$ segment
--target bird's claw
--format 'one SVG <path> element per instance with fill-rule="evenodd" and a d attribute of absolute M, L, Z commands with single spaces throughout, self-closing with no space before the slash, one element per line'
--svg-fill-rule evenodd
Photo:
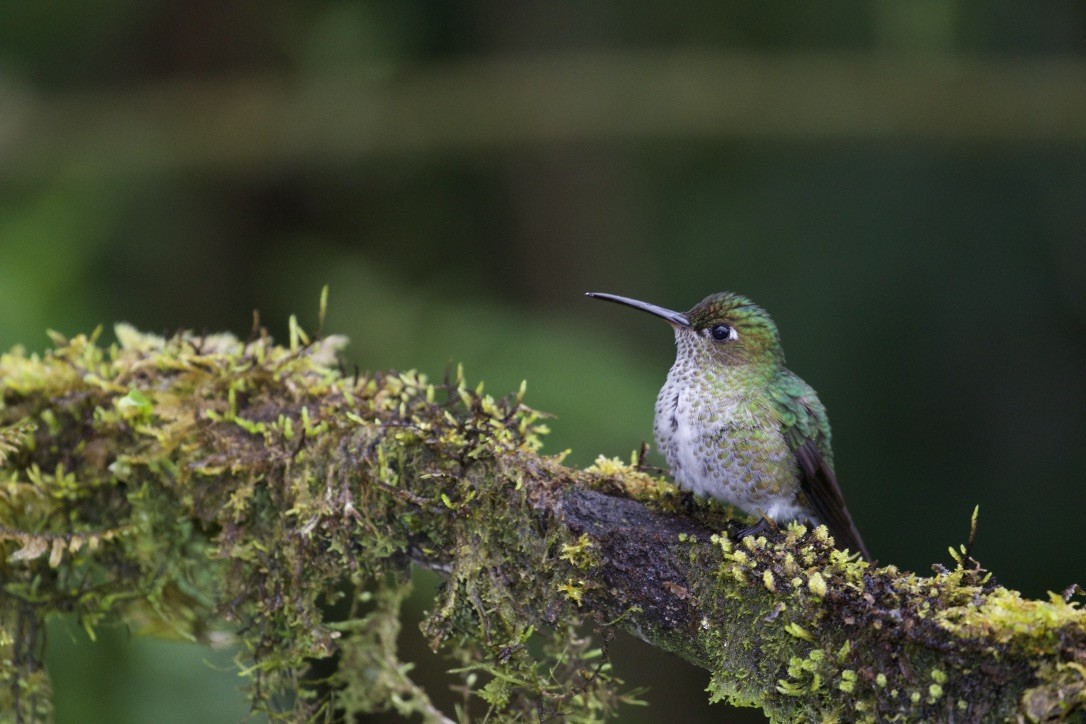
<path fill-rule="evenodd" d="M 736 534 L 736 539 L 741 540 L 748 536 L 757 537 L 771 531 L 777 531 L 779 527 L 776 522 L 763 515 L 757 522 L 752 525 L 742 529 Z"/>

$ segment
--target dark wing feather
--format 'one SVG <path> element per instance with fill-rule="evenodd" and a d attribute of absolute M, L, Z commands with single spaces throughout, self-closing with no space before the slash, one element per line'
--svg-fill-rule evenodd
<path fill-rule="evenodd" d="M 772 389 L 784 435 L 798 462 L 801 492 L 820 523 L 824 523 L 838 546 L 861 554 L 865 560 L 872 560 L 848 511 L 832 465 L 832 450 L 830 446 L 830 429 L 825 411 L 814 390 L 800 378 L 787 370 L 783 370 Z"/>
<path fill-rule="evenodd" d="M 800 469 L 800 480 L 801 488 L 810 506 L 820 521 L 826 525 L 837 546 L 860 553 L 867 562 L 872 560 L 849 513 L 834 472 L 825 461 L 815 441 L 808 438 L 794 450 Z"/>

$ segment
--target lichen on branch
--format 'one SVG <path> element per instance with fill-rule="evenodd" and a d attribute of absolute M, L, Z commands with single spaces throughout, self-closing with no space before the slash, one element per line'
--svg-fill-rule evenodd
<path fill-rule="evenodd" d="M 40 357 L 17 349 L 0 357 L 0 706 L 26 722 L 49 716 L 49 682 L 43 666 L 43 623 L 52 613 L 74 612 L 90 633 L 105 621 L 124 621 L 140 630 L 206 642 L 236 641 L 254 707 L 289 720 L 390 709 L 426 720 L 601 720 L 631 701 L 597 641 L 618 626 L 711 671 L 710 697 L 755 706 L 780 719 L 903 720 L 1066 717 L 1086 710 L 1086 616 L 1071 596 L 1033 602 L 995 584 L 969 555 L 958 554 L 955 567 L 926 578 L 857 561 L 835 550 L 824 530 L 792 526 L 765 537 L 732 540 L 720 509 L 701 505 L 691 514 L 670 485 L 635 466 L 604 458 L 582 472 L 540 453 L 541 415 L 523 404 L 523 391 L 497 400 L 466 383 L 460 371 L 439 385 L 414 372 L 351 373 L 337 362 L 343 338 L 310 339 L 293 324 L 290 345 L 279 346 L 260 330 L 245 342 L 228 335 L 156 337 L 118 324 L 115 344 L 100 344 L 98 336 L 54 337 L 55 349 Z M 400 605 L 408 590 L 411 564 L 439 570 L 446 580 L 422 626 L 428 639 L 462 681 L 464 696 L 456 711 L 440 712 L 397 656 Z M 310 663 L 324 658 L 332 676 L 312 681 Z"/>

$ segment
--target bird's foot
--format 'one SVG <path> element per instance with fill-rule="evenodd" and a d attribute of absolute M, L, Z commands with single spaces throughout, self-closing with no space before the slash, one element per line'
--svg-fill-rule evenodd
<path fill-rule="evenodd" d="M 755 524 L 739 530 L 735 537 L 738 541 L 748 536 L 757 537 L 768 532 L 780 530 L 776 522 L 764 516 L 762 516 Z"/>

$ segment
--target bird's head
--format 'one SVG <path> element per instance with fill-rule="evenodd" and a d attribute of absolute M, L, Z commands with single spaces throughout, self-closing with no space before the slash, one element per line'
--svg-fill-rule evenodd
<path fill-rule="evenodd" d="M 591 297 L 626 305 L 662 318 L 674 328 L 680 356 L 687 355 L 702 363 L 731 366 L 738 365 L 770 366 L 783 364 L 784 358 L 777 327 L 768 313 L 745 296 L 727 292 L 709 295 L 687 312 L 681 313 L 634 299 L 603 293 L 587 293 Z"/>

